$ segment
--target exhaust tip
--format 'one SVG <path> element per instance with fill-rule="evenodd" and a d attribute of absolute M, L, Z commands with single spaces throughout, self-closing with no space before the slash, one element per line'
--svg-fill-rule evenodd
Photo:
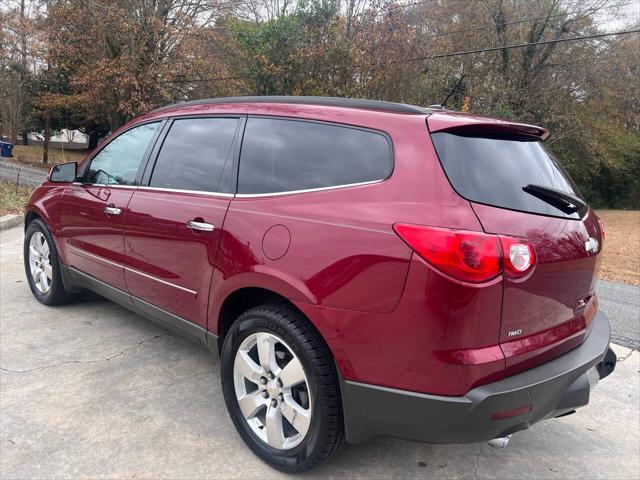
<path fill-rule="evenodd" d="M 491 446 L 498 449 L 502 449 L 506 447 L 511 439 L 511 435 L 506 435 L 508 436 L 496 438 L 488 441 L 487 443 Z"/>
<path fill-rule="evenodd" d="M 609 375 L 615 370 L 617 362 L 617 356 L 613 350 L 609 347 L 605 356 L 603 360 L 597 367 L 600 379 L 601 380 Z"/>

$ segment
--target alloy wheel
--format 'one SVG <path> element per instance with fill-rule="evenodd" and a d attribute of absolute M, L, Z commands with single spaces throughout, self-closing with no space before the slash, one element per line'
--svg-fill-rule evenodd
<path fill-rule="evenodd" d="M 37 230 L 31 237 L 29 245 L 29 262 L 31 277 L 34 285 L 41 294 L 47 294 L 51 288 L 52 278 L 52 269 L 50 257 L 50 248 L 44 235 Z"/>
<path fill-rule="evenodd" d="M 234 363 L 234 387 L 239 407 L 245 420 L 255 435 L 271 447 L 282 450 L 292 449 L 303 441 L 310 427 L 312 411 L 310 388 L 302 363 L 284 341 L 275 335 L 265 332 L 258 332 L 250 335 L 242 342 L 236 353 Z"/>

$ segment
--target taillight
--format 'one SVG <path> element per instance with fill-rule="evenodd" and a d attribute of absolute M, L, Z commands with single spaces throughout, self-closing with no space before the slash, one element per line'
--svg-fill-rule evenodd
<path fill-rule="evenodd" d="M 503 236 L 499 236 L 502 248 L 504 272 L 508 277 L 515 278 L 521 277 L 525 275 L 531 270 L 535 263 L 535 253 L 532 246 L 525 239 Z"/>
<path fill-rule="evenodd" d="M 396 233 L 421 257 L 438 270 L 456 279 L 471 283 L 484 283 L 495 278 L 504 272 L 506 276 L 513 279 L 526 276 L 532 269 L 536 260 L 534 249 L 526 239 L 495 235 L 478 232 L 405 224 L 395 224 L 393 227 Z"/>
<path fill-rule="evenodd" d="M 473 283 L 483 283 L 496 277 L 501 273 L 500 250 L 497 236 L 478 232 L 465 231 L 405 224 L 394 224 L 394 231 L 419 255 L 436 268 L 446 274 L 463 281 Z"/>

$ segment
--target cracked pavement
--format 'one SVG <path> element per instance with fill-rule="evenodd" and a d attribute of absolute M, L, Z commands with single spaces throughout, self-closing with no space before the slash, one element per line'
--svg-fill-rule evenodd
<path fill-rule="evenodd" d="M 3 371 L 15 373 L 25 373 L 59 367 L 67 365 L 96 363 L 110 361 L 123 355 L 128 352 L 135 350 L 145 342 L 162 337 L 169 332 L 165 332 L 142 340 L 134 346 L 123 350 L 116 354 L 101 359 L 93 360 L 78 360 L 66 361 L 58 364 L 42 366 L 23 370 L 16 370 L 0 367 L 0 371 Z"/>
<path fill-rule="evenodd" d="M 242 443 L 228 417 L 220 387 L 219 361 L 205 350 L 98 296 L 86 293 L 74 304 L 53 308 L 42 306 L 33 299 L 26 283 L 22 265 L 22 230 L 18 228 L 0 233 L 0 479 L 69 478 L 282 478 L 286 477 L 262 463 Z M 513 436 L 508 447 L 499 451 L 485 444 L 439 446 L 385 438 L 347 447 L 326 466 L 303 476 L 307 478 L 467 478 L 488 479 L 539 478 L 638 478 L 640 470 L 640 427 L 638 423 L 640 399 L 640 353 L 624 347 L 614 347 L 620 359 L 616 371 L 595 388 L 590 405 L 567 417 L 543 422 Z M 623 326 L 620 331 L 625 337 L 634 338 Z"/>

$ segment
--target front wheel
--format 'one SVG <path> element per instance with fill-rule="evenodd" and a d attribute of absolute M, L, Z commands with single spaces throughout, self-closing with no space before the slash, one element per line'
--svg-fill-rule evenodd
<path fill-rule="evenodd" d="M 34 219 L 26 228 L 23 252 L 25 271 L 31 291 L 37 300 L 46 305 L 57 305 L 68 302 L 73 296 L 64 289 L 61 275 L 59 257 L 54 241 L 46 225 L 39 219 Z"/>
<path fill-rule="evenodd" d="M 222 382 L 226 405 L 239 434 L 256 455 L 276 469 L 290 473 L 302 472 L 313 468 L 326 460 L 339 449 L 343 441 L 342 413 L 335 368 L 328 349 L 318 334 L 309 327 L 302 315 L 287 305 L 274 304 L 254 308 L 242 314 L 232 326 L 225 339 L 222 352 Z"/>

